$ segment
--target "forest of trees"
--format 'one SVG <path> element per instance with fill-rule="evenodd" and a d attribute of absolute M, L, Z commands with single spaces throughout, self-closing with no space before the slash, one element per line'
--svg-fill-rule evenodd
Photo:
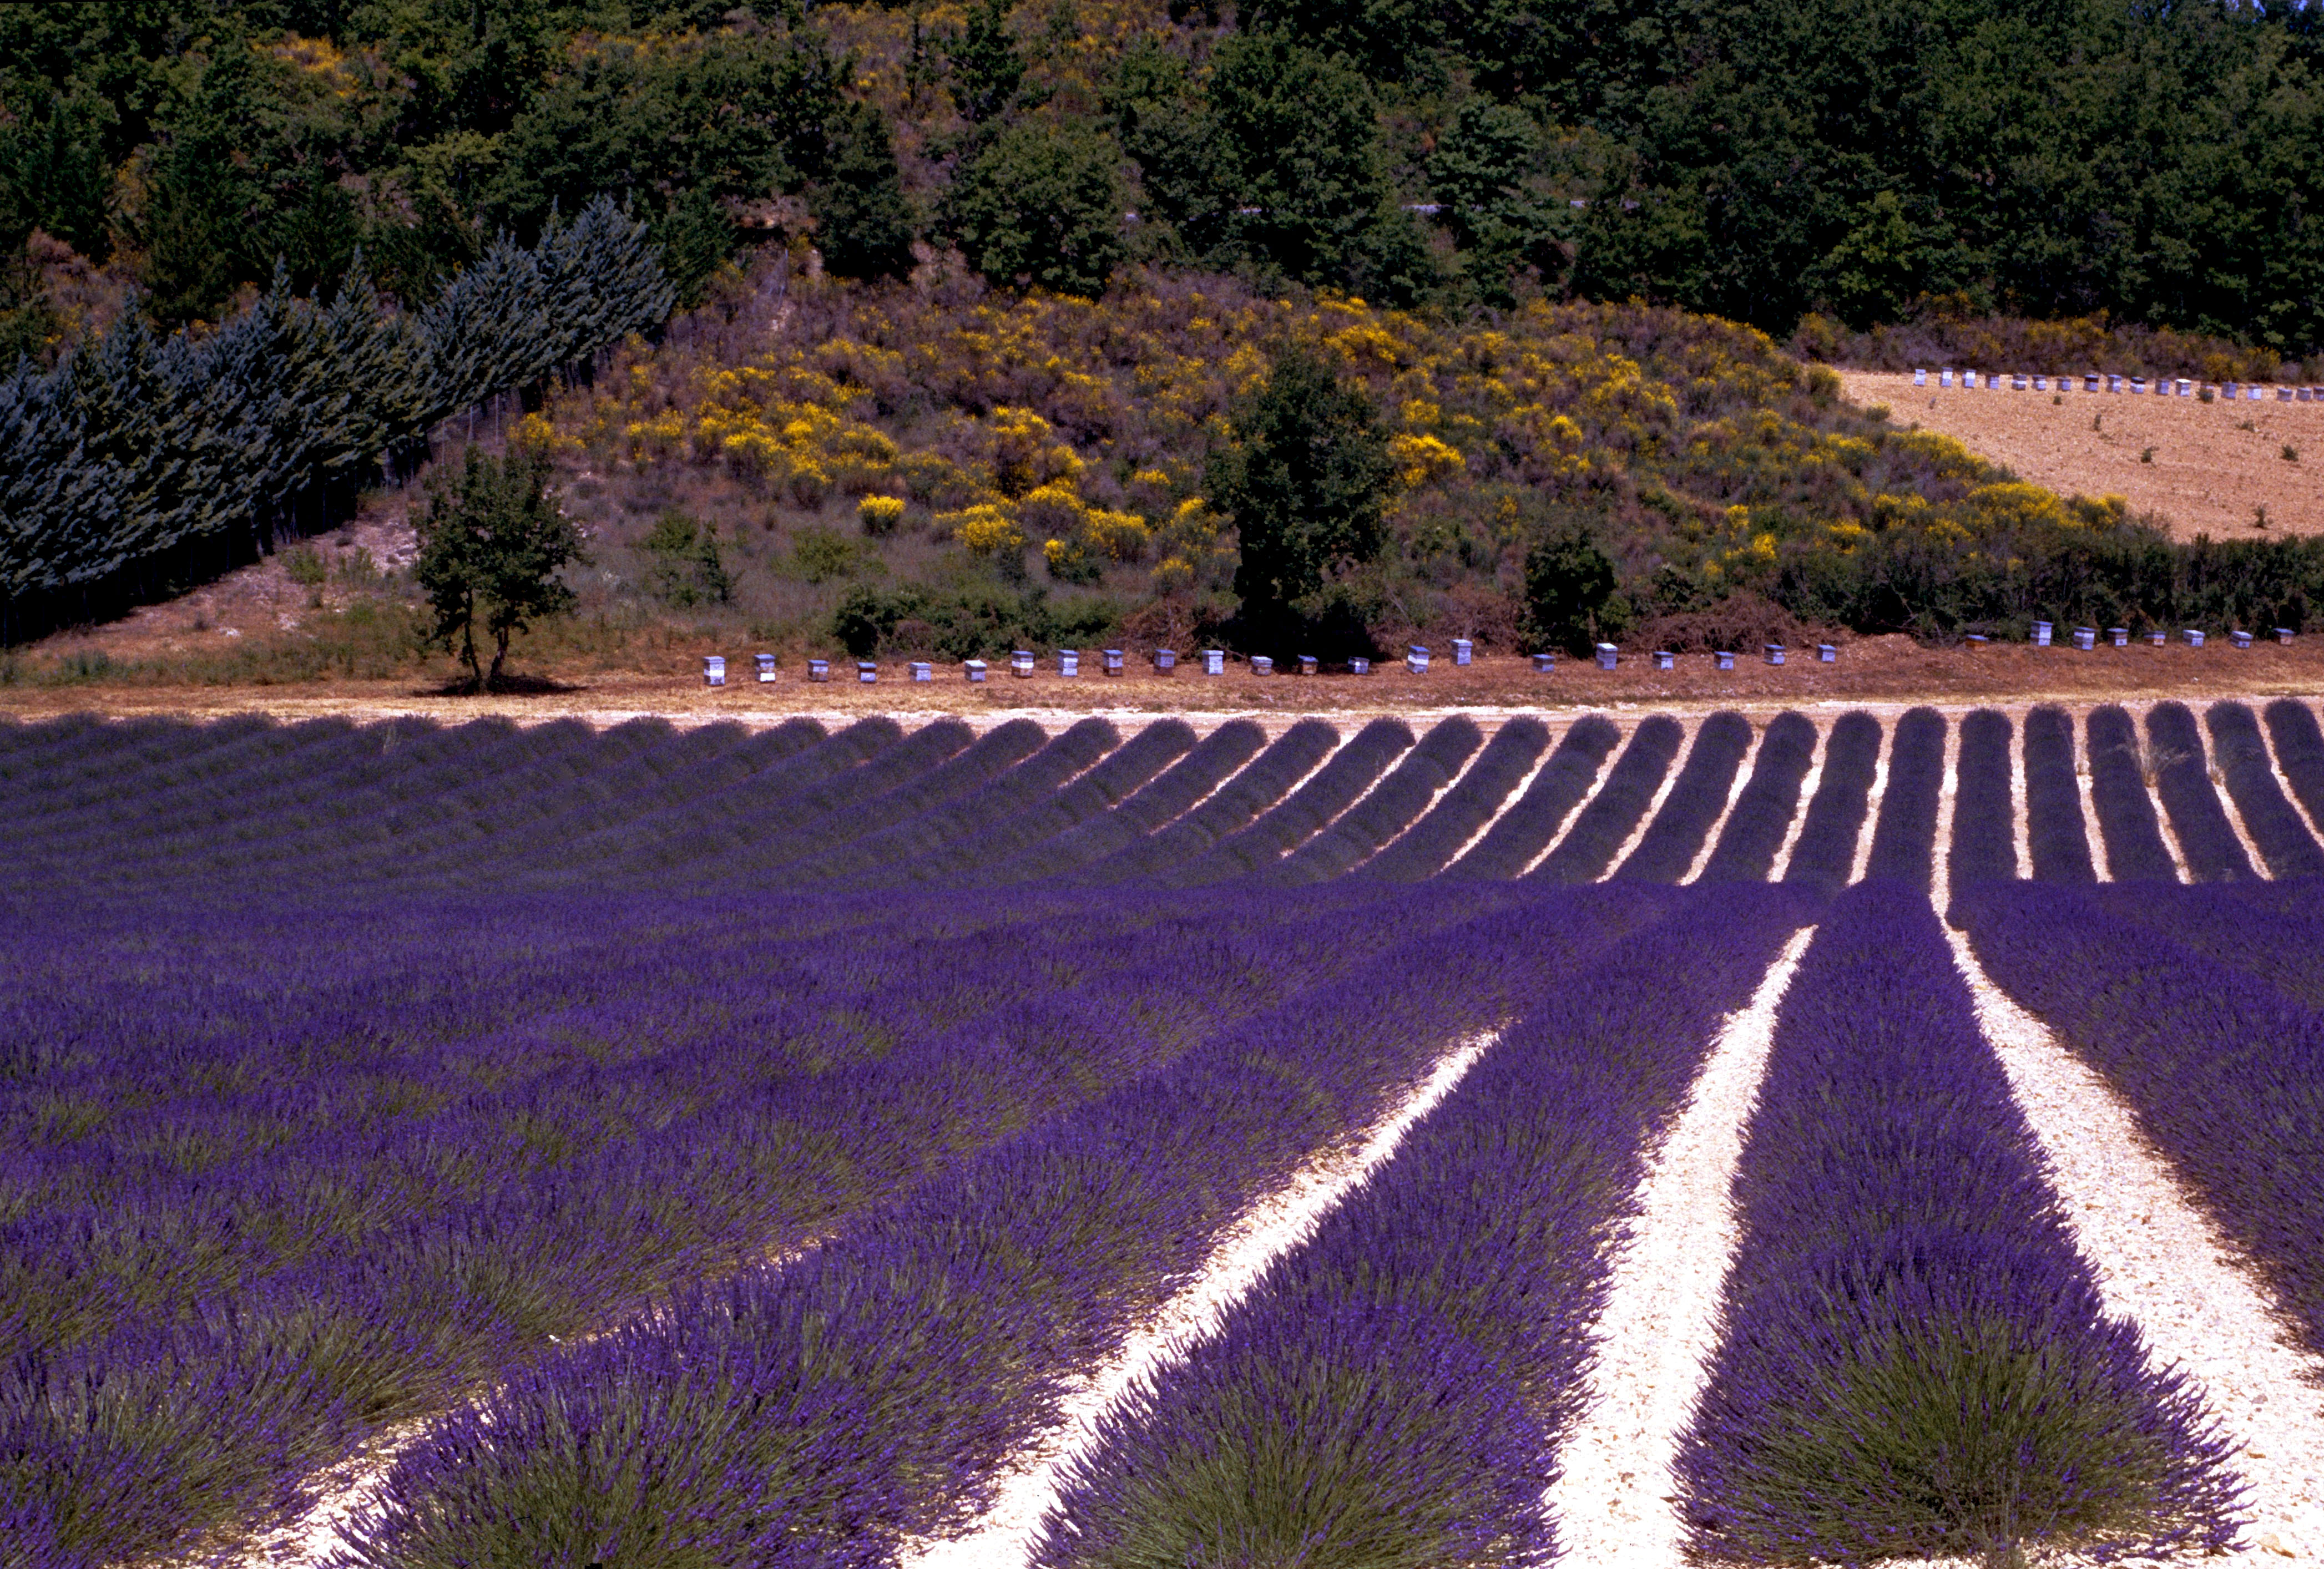
<path fill-rule="evenodd" d="M 529 245 L 553 217 L 611 192 L 649 223 L 682 301 L 746 244 L 812 238 L 834 270 L 854 275 L 908 271 L 914 241 L 958 245 L 993 281 L 1092 294 L 1123 260 L 1157 260 L 1434 305 L 1491 304 L 1533 290 L 1683 304 L 1785 333 L 1811 309 L 1859 328 L 1926 310 L 2088 315 L 2219 335 L 2298 358 L 2324 345 L 2324 108 L 2317 72 L 2324 7 L 2112 0 L 1738 0 L 1713 5 L 1536 0 L 976 0 L 966 7 L 618 0 L 128 0 L 0 8 L 0 354 L 53 351 L 77 325 L 52 282 L 60 250 L 134 277 L 157 325 L 212 318 L 282 265 L 294 290 L 333 289 L 358 250 L 390 298 L 422 300 L 507 232 Z"/>
<path fill-rule="evenodd" d="M 854 5 L 798 0 L 96 0 L 0 8 L 0 569 L 9 630 L 173 590 L 311 526 L 444 415 L 542 378 L 706 298 L 759 246 L 846 280 L 903 279 L 952 252 L 1000 296 L 1126 300 L 1124 279 L 1218 278 L 1266 298 L 1354 295 L 1489 337 L 1533 300 L 1643 299 L 1759 326 L 1815 357 L 1884 356 L 1989 318 L 2127 325 L 2148 347 L 2233 355 L 2240 375 L 2324 362 L 2324 6 L 2139 0 L 911 0 Z"/>

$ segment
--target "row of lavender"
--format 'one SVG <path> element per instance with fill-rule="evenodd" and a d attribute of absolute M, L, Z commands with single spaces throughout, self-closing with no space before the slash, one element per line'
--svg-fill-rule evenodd
<path fill-rule="evenodd" d="M 979 734 L 950 719 L 909 733 L 879 718 L 829 734 L 805 720 L 762 731 L 632 722 L 600 734 L 572 722 L 540 726 L 142 722 L 0 727 L 0 806 L 11 813 L 11 852 L 0 895 L 20 899 L 191 884 L 269 896 L 367 881 L 429 891 L 1084 880 L 1196 884 L 1257 876 L 1297 885 L 1355 872 L 1375 879 L 1752 881 L 1768 877 L 1800 812 L 1784 880 L 1830 888 L 1849 880 L 1882 752 L 1880 727 L 1866 715 L 1842 715 L 1821 740 L 1803 716 L 1778 715 L 1757 739 L 1739 715 L 1712 714 L 1694 730 L 1650 715 L 1628 736 L 1594 715 L 1552 731 L 1522 716 L 1486 738 L 1468 718 L 1444 720 L 1418 738 L 1399 720 L 1379 720 L 1345 739 L 1316 719 L 1274 737 L 1240 720 L 1201 738 L 1176 719 L 1147 725 L 1126 742 L 1107 721 L 1085 720 L 1052 737 L 1025 719 Z M 2209 775 L 2203 726 L 2227 793 L 2270 876 L 2324 873 L 2324 852 L 2308 825 L 2324 815 L 2324 738 L 2306 705 L 2282 699 L 2261 720 L 2244 704 L 2157 705 L 2140 725 L 2119 706 L 2092 709 L 2079 761 L 2071 716 L 2039 707 L 2026 718 L 2023 752 L 2030 866 L 2017 864 L 2009 718 L 1982 710 L 1963 721 L 1950 869 L 1954 884 L 2019 876 L 2083 881 L 2098 868 L 2076 776 L 2083 768 L 2111 881 L 2176 880 L 2165 823 L 2197 881 L 2257 875 Z M 1913 709 L 1895 723 L 1865 874 L 1926 884 L 1943 780 L 1946 723 L 1934 710 Z"/>
<path fill-rule="evenodd" d="M 2166 894 L 2099 887 L 2070 892 L 1995 884 L 1974 890 L 1958 911 L 1986 970 L 2113 1085 L 2224 1235 L 2254 1262 L 2310 1350 L 2324 1354 L 2324 1198 L 2315 1177 L 2324 1167 L 2324 915 L 2310 882 L 2182 890 Z"/>
<path fill-rule="evenodd" d="M 2027 1543 L 2119 1553 L 2222 1547 L 2234 1539 L 2239 1501 L 2218 1441 L 2181 1377 L 2153 1368 L 2134 1328 L 2107 1318 L 1927 903 L 1904 886 L 1870 882 L 1833 906 L 1786 996 L 1737 1189 L 1745 1228 L 1709 1380 L 1680 1454 L 1680 1499 L 1697 1550 L 1730 1563 L 1855 1562 L 1902 1555 L 2010 1555 Z M 1702 899 L 1633 940 L 1516 1029 L 1308 1242 L 1280 1260 L 1186 1361 L 1131 1392 L 1071 1469 L 1033 1557 L 1041 1569 L 1192 1563 L 1359 1562 L 1395 1566 L 1543 1564 L 1572 1551 L 1545 1508 L 1631 1193 L 1702 1062 L 1720 1012 L 1741 1004 L 1807 905 L 1733 893 Z"/>
<path fill-rule="evenodd" d="M 796 1249 L 999 1141 L 1139 1079 L 1257 1011 L 1335 989 L 1403 934 L 1475 917 L 1474 897 L 1403 897 L 1391 921 L 1361 887 L 1188 901 L 1117 891 L 1105 899 L 539 898 L 478 905 L 437 900 L 260 909 L 53 911 L 8 928 L 0 1051 L 0 1537 L 40 1564 L 116 1563 L 281 1510 L 304 1477 L 381 1428 L 462 1397 L 561 1338 L 599 1328 L 669 1289 Z"/>
<path fill-rule="evenodd" d="M 890 1564 L 914 1537 L 957 1528 L 990 1500 L 996 1478 L 1055 1425 L 1061 1396 L 1189 1276 L 1228 1223 L 1305 1160 L 1371 1119 L 1459 1033 L 1522 1015 L 1379 1173 L 1261 1279 L 1214 1334 L 1111 1413 L 1042 1526 L 1042 1565 L 1352 1560 L 1392 1565 L 1546 1563 L 1560 1551 L 1545 1500 L 1642 1162 L 1684 1099 L 1722 1013 L 1742 1003 L 1812 901 L 1779 890 L 1655 897 L 1615 888 L 1525 905 L 1423 941 L 1335 989 L 1329 1010 L 1284 1008 L 868 1213 L 805 1260 L 737 1276 L 578 1349 L 532 1363 L 474 1407 L 436 1426 L 398 1467 L 354 1557 L 362 1564 Z M 1874 881 L 1833 905 L 1785 1000 L 1737 1186 L 1743 1231 L 1705 1393 L 1680 1452 L 1681 1500 L 1700 1551 L 1762 1564 L 2068 1546 L 2116 1555 L 2229 1546 L 2241 1507 L 2220 1440 L 2180 1375 L 2154 1368 L 2133 1326 L 2107 1318 L 1924 898 Z"/>
<path fill-rule="evenodd" d="M 1722 1313 L 1722 1340 L 1679 1458 L 1681 1500 L 1699 1549 L 1717 1558 L 1764 1563 L 1914 1556 L 2011 1561 L 2022 1543 L 2153 1553 L 2223 1548 L 2234 1538 L 2238 1501 L 2220 1440 L 2180 1374 L 2154 1370 L 2133 1325 L 2106 1316 L 2089 1264 L 2078 1254 L 2031 1132 L 1978 1025 L 1930 904 L 1901 885 L 1868 881 L 1835 903 L 1786 996 L 1735 1187 L 1743 1238 Z"/>
<path fill-rule="evenodd" d="M 1187 1278 L 1256 1198 L 1377 1119 L 1453 1046 L 1532 1010 L 1578 962 L 1657 911 L 1650 890 L 1507 895 L 1491 913 L 1406 943 L 1371 964 L 1231 1027 L 1194 1051 L 980 1154 L 860 1218 L 805 1258 L 678 1295 L 668 1306 L 598 1339 L 514 1372 L 484 1400 L 434 1426 L 395 1468 L 357 1556 L 371 1564 L 881 1564 L 911 1534 L 945 1530 L 985 1502 L 998 1468 L 1053 1424 L 1065 1392 Z"/>

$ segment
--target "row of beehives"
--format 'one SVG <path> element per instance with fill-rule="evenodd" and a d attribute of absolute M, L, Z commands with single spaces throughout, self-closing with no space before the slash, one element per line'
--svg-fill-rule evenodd
<path fill-rule="evenodd" d="M 1039 672 L 1040 657 L 1031 651 L 1013 651 L 1007 663 L 1011 676 L 1028 678 Z M 1082 652 L 1068 649 L 1056 651 L 1054 675 L 1070 678 L 1081 676 Z M 1200 650 L 1196 656 L 1203 675 L 1223 675 L 1229 655 L 1224 649 Z M 1108 677 L 1125 675 L 1129 656 L 1120 649 L 1100 651 L 1098 668 Z M 722 656 L 703 656 L 703 673 L 706 687 L 726 686 L 726 660 Z M 753 655 L 757 681 L 769 684 L 778 679 L 778 660 L 772 653 Z M 1157 649 L 1149 657 L 1156 672 L 1167 676 L 1176 672 L 1180 658 L 1175 650 Z M 806 677 L 814 683 L 833 679 L 833 660 L 812 657 L 805 661 Z M 1420 645 L 1408 646 L 1406 665 L 1412 673 L 1425 673 L 1431 664 L 1431 651 Z M 935 661 L 906 660 L 907 679 L 916 683 L 935 680 Z M 961 661 L 964 679 L 979 684 L 987 680 L 991 667 L 985 660 L 971 659 Z M 877 682 L 881 666 L 873 660 L 853 660 L 856 680 L 866 685 Z M 1453 663 L 1462 667 L 1472 663 L 1473 640 L 1453 639 Z M 1301 655 L 1293 662 L 1298 675 L 1315 676 L 1323 668 L 1317 656 Z M 1275 660 L 1256 654 L 1247 660 L 1253 674 L 1266 676 L 1275 674 Z M 1372 673 L 1372 660 L 1358 656 L 1344 662 L 1348 673 L 1362 677 Z"/>
<path fill-rule="evenodd" d="M 2121 393 L 2259 401 L 2267 401 L 2271 392 L 2277 402 L 2324 402 L 2324 386 L 2266 385 L 2232 382 L 2213 383 L 2182 378 L 2156 377 L 2151 384 L 2146 377 L 2094 374 L 2050 375 L 2018 373 L 1985 373 L 1945 367 L 1937 371 L 1937 387 L 1972 390 L 2048 391 Z M 1930 370 L 1915 367 L 1913 375 L 1914 387 L 1930 386 Z"/>
<path fill-rule="evenodd" d="M 1007 662 L 1011 676 L 1027 678 L 1040 673 L 1041 657 L 1030 651 L 1014 651 Z M 1215 677 L 1225 674 L 1229 654 L 1222 649 L 1205 649 L 1194 655 L 1200 674 Z M 1059 650 L 1052 657 L 1056 677 L 1079 678 L 1083 656 L 1077 650 Z M 727 686 L 727 660 L 724 656 L 702 656 L 705 686 Z M 1124 651 L 1109 649 L 1098 653 L 1099 669 L 1109 677 L 1124 676 L 1130 660 Z M 1432 665 L 1431 649 L 1409 644 L 1403 663 L 1408 674 L 1425 674 Z M 803 662 L 807 680 L 825 683 L 834 678 L 834 660 L 812 657 Z M 757 681 L 769 684 L 778 680 L 779 662 L 776 655 L 762 653 L 752 656 Z M 1156 674 L 1174 675 L 1181 659 L 1176 651 L 1157 648 L 1148 657 Z M 985 660 L 971 659 L 961 661 L 964 679 L 974 684 L 987 681 L 991 667 Z M 935 661 L 905 661 L 906 678 L 915 683 L 935 680 Z M 1595 644 L 1594 660 L 1600 669 L 1617 669 L 1620 652 L 1618 644 Z M 1301 655 L 1284 672 L 1314 677 L 1325 668 L 1317 656 Z M 1360 678 L 1373 673 L 1374 660 L 1354 656 L 1331 668 Z M 876 660 L 852 661 L 857 682 L 876 684 L 881 668 Z M 1455 639 L 1452 642 L 1453 665 L 1466 667 L 1473 662 L 1473 640 Z M 1270 656 L 1252 655 L 1246 660 L 1251 674 L 1263 677 L 1276 674 L 1276 661 Z M 1784 644 L 1763 644 L 1762 655 L 1768 665 L 1785 665 L 1788 652 Z M 1539 652 L 1528 656 L 1536 672 L 1550 672 L 1558 663 L 1554 652 Z M 1677 654 L 1658 649 L 1649 655 L 1657 669 L 1674 669 Z M 1733 670 L 1738 655 L 1729 650 L 1711 654 L 1719 669 Z M 1837 662 L 1837 645 L 1819 642 L 1814 651 L 1821 663 Z"/>
<path fill-rule="evenodd" d="M 2102 638 L 2115 648 L 2127 647 L 2134 636 L 2127 628 L 2078 627 L 2070 630 L 2072 646 L 2085 651 L 2096 649 Z M 1007 662 L 1011 676 L 1028 678 L 1040 672 L 1040 658 L 1034 651 L 1014 651 Z M 1053 675 L 1072 679 L 1081 675 L 1082 653 L 1072 649 L 1055 652 Z M 727 660 L 723 656 L 702 656 L 705 686 L 717 688 L 727 686 Z M 1224 650 L 1198 651 L 1199 672 L 1207 676 L 1224 675 L 1229 657 Z M 1097 655 L 1104 676 L 1124 676 L 1129 656 L 1121 650 L 1103 650 Z M 1426 673 L 1433 659 L 1429 648 L 1410 644 L 1403 662 L 1409 674 Z M 834 660 L 812 657 L 804 662 L 807 680 L 819 683 L 833 680 Z M 778 679 L 778 657 L 762 652 L 753 656 L 757 681 L 770 684 Z M 1158 648 L 1148 657 L 1157 674 L 1174 675 L 1180 659 L 1176 651 Z M 1618 644 L 1598 643 L 1593 660 L 1601 670 L 1617 669 L 1621 653 Z M 913 682 L 933 682 L 936 662 L 914 660 L 905 663 L 906 678 Z M 961 660 L 964 678 L 970 683 L 986 682 L 991 668 L 986 660 Z M 854 679 L 865 685 L 878 682 L 881 668 L 876 660 L 853 660 Z M 2039 647 L 2053 646 L 2054 623 L 2037 621 L 2032 623 L 2033 642 Z M 1781 643 L 1763 644 L 1762 659 L 1769 666 L 1785 666 L 1790 651 Z M 1473 640 L 1453 639 L 1453 664 L 1467 667 L 1473 661 Z M 1674 669 L 1678 655 L 1673 651 L 1655 650 L 1648 656 L 1658 671 Z M 1719 671 L 1733 671 L 1738 656 L 1735 651 L 1713 651 L 1709 656 Z M 1255 654 L 1247 660 L 1252 675 L 1273 676 L 1276 660 Z M 1836 664 L 1839 650 L 1834 643 L 1820 642 L 1812 646 L 1817 663 Z M 1554 670 L 1558 657 L 1550 651 L 1527 655 L 1536 673 Z M 1296 674 L 1314 677 L 1323 668 L 1316 657 L 1302 655 L 1296 660 Z M 1345 672 L 1360 677 L 1372 674 L 1372 660 L 1358 656 L 1344 662 Z M 2202 629 L 2186 628 L 2179 634 L 2189 647 L 2204 648 L 2207 635 Z M 2235 648 L 2250 649 L 2255 634 L 2236 629 L 2228 634 Z M 2154 647 L 2167 644 L 2171 634 L 2158 628 L 2142 634 Z M 2296 636 L 2292 628 L 2273 628 L 2275 641 L 2290 645 Z M 1987 635 L 1971 633 L 1963 640 L 1974 648 L 1989 642 Z"/>

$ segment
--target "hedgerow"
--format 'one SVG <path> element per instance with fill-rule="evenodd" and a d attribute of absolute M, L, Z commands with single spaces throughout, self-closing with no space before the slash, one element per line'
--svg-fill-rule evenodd
<path fill-rule="evenodd" d="M 1972 881 L 2015 879 L 2018 874 L 2014 826 L 2015 817 L 2010 752 L 2013 728 L 2007 715 L 1996 709 L 1978 709 L 1962 717 L 1957 768 L 1957 789 L 1948 872 L 1950 885 L 1958 888 Z"/>
<path fill-rule="evenodd" d="M 2096 876 L 2080 801 L 2072 715 L 2058 706 L 2037 706 L 2027 714 L 2024 738 L 2028 835 L 2034 879 L 2046 882 L 2089 883 Z"/>
<path fill-rule="evenodd" d="M 2104 842 L 2111 881 L 2178 881 L 2178 870 L 2164 842 L 2144 775 L 2144 765 L 2134 722 L 2127 711 L 2116 705 L 2103 705 L 2090 710 L 2085 719 L 2088 762 L 2091 774 L 2091 800 Z"/>
<path fill-rule="evenodd" d="M 1927 889 L 1932 877 L 1935 831 L 1943 780 L 1947 724 L 1933 708 L 1915 707 L 1898 718 L 1891 736 L 1886 774 L 1866 866 L 1865 879 L 1899 881 Z"/>

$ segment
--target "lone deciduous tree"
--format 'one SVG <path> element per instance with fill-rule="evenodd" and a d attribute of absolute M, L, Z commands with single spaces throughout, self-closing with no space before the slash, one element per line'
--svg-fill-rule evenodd
<path fill-rule="evenodd" d="M 549 462 L 544 451 L 512 447 L 504 459 L 495 459 L 471 446 L 456 481 L 435 484 L 420 532 L 416 576 L 435 615 L 434 640 L 458 654 L 476 690 L 500 684 L 512 636 L 536 619 L 568 614 L 576 602 L 572 589 L 558 576 L 566 565 L 585 559 L 579 531 L 564 514 L 549 485 Z M 475 635 L 479 621 L 495 646 L 489 671 L 481 669 Z"/>

